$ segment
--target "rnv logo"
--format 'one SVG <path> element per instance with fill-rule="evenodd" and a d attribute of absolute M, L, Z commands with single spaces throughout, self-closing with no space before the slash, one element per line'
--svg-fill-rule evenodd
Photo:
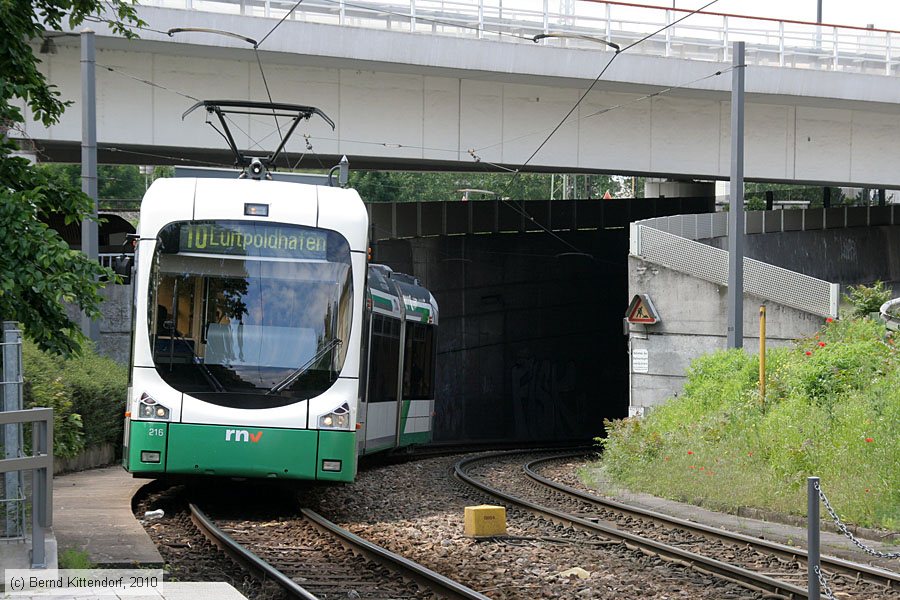
<path fill-rule="evenodd" d="M 225 432 L 225 441 L 244 442 L 250 442 L 257 443 L 261 439 L 263 432 L 258 430 L 255 434 L 253 434 L 246 430 L 227 429 Z"/>

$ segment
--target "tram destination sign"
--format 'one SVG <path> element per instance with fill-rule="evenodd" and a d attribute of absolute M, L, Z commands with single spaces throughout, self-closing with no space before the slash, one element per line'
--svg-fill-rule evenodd
<path fill-rule="evenodd" d="M 179 252 L 225 255 L 309 259 L 327 259 L 328 232 L 303 227 L 233 222 L 194 222 L 181 224 L 179 235 Z"/>

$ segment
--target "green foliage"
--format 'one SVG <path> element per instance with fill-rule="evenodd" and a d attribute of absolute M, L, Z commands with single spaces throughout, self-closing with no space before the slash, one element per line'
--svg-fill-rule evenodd
<path fill-rule="evenodd" d="M 125 368 L 106 358 L 96 355 L 89 346 L 78 356 L 66 358 L 40 351 L 33 342 L 26 340 L 23 345 L 23 359 L 25 371 L 24 401 L 26 407 L 46 406 L 54 408 L 54 453 L 61 457 L 73 457 L 85 448 L 107 442 L 120 446 L 122 429 L 121 422 L 124 410 L 127 385 L 127 373 Z"/>
<path fill-rule="evenodd" d="M 766 192 L 772 192 L 774 202 L 807 202 L 809 208 L 822 208 L 824 203 L 824 188 L 816 186 L 803 186 L 790 184 L 756 183 L 745 183 L 745 199 L 747 203 L 747 210 L 764 210 L 766 205 Z M 841 188 L 831 186 L 830 206 L 851 205 L 856 203 L 855 198 L 845 197 Z"/>
<path fill-rule="evenodd" d="M 54 454 L 59 457 L 68 458 L 75 456 L 84 448 L 83 426 L 81 416 L 75 412 L 71 398 L 61 375 L 63 361 L 60 357 L 41 352 L 33 342 L 23 341 L 24 386 L 23 403 L 25 408 L 42 407 L 54 408 Z"/>
<path fill-rule="evenodd" d="M 75 409 L 82 417 L 85 443 L 88 447 L 105 443 L 111 443 L 117 447 L 121 446 L 123 416 L 125 409 L 127 390 L 127 369 L 110 359 L 87 351 L 65 361 L 64 377 Z"/>
<path fill-rule="evenodd" d="M 777 348 L 767 351 L 767 397 L 763 403 L 758 396 L 758 358 L 739 350 L 721 351 L 698 358 L 691 366 L 683 394 L 650 412 L 643 420 L 629 419 L 608 423 L 601 465 L 613 480 L 632 489 L 731 510 L 747 505 L 800 514 L 805 512 L 805 479 L 809 476 L 821 476 L 824 490 L 844 518 L 862 525 L 900 528 L 900 440 L 895 427 L 900 420 L 900 358 L 882 324 L 870 319 L 828 322 L 819 333 L 788 348 Z"/>
<path fill-rule="evenodd" d="M 461 200 L 461 189 L 475 189 L 493 192 L 496 196 L 487 196 L 492 199 L 508 198 L 514 200 L 545 200 L 550 198 L 552 187 L 556 185 L 555 196 L 560 198 L 562 175 L 554 176 L 548 174 L 524 173 L 517 175 L 509 173 L 474 172 L 405 172 L 351 171 L 350 183 L 366 202 L 447 201 Z M 614 197 L 626 193 L 617 179 L 608 176 L 594 175 L 584 176 L 578 175 L 576 186 L 569 193 L 570 197 L 581 198 L 585 197 L 600 198 L 608 190 Z M 475 193 L 470 198 L 477 199 Z"/>
<path fill-rule="evenodd" d="M 90 559 L 89 554 L 85 551 L 68 548 L 58 555 L 58 565 L 60 569 L 92 569 L 97 567 Z"/>
<path fill-rule="evenodd" d="M 9 137 L 0 136 L 0 319 L 20 321 L 29 335 L 43 348 L 61 354 L 76 352 L 83 340 L 80 330 L 66 315 L 62 302 L 71 302 L 91 316 L 99 316 L 99 279 L 113 277 L 112 272 L 70 250 L 57 233 L 42 223 L 52 213 L 60 214 L 69 223 L 85 218 L 92 209 L 92 201 L 75 187 L 51 178 L 30 165 L 27 160 L 11 155 L 19 148 Z M 38 68 L 40 61 L 35 55 L 31 44 L 41 40 L 46 31 L 60 31 L 64 24 L 75 29 L 91 15 L 113 14 L 112 20 L 101 16 L 118 33 L 130 35 L 127 26 L 144 25 L 137 17 L 132 4 L 119 0 L 100 1 L 36 0 L 31 3 L 0 1 L 0 121 L 6 129 L 16 129 L 24 124 L 25 118 L 19 105 L 23 102 L 36 121 L 48 126 L 57 123 L 67 104 Z"/>
<path fill-rule="evenodd" d="M 848 287 L 848 293 L 844 297 L 847 302 L 851 304 L 853 308 L 850 316 L 856 318 L 868 316 L 871 313 L 878 312 L 881 306 L 891 298 L 891 290 L 885 287 L 883 281 L 877 280 L 870 286 L 860 285 Z"/>
<path fill-rule="evenodd" d="M 140 166 L 134 165 L 98 165 L 98 199 L 140 200 L 151 182 L 160 177 L 169 177 L 173 175 L 174 169 L 170 167 L 154 167 L 152 174 L 142 174 Z M 36 165 L 36 169 L 57 185 L 75 188 L 81 188 L 81 164 L 44 163 Z"/>

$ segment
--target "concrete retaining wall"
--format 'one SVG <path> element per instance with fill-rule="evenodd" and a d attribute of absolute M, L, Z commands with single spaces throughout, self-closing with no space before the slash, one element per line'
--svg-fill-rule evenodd
<path fill-rule="evenodd" d="M 96 347 L 99 354 L 106 356 L 123 365 L 128 365 L 130 361 L 130 353 L 132 318 L 133 284 L 127 285 L 108 285 L 100 291 L 103 301 L 101 307 L 102 315 L 100 323 L 100 339 Z M 76 307 L 67 304 L 66 308 L 68 316 L 76 323 L 81 323 L 81 316 Z"/>
<path fill-rule="evenodd" d="M 629 325 L 629 355 L 633 357 L 635 349 L 646 349 L 648 354 L 647 373 L 636 373 L 633 363 L 629 365 L 630 379 L 630 413 L 639 414 L 681 393 L 687 368 L 695 357 L 726 347 L 727 313 L 727 288 L 648 262 L 629 255 L 629 294 L 648 293 L 661 319 L 656 325 Z M 820 317 L 744 294 L 744 348 L 751 353 L 757 353 L 759 346 L 759 306 L 765 303 L 767 312 L 767 346 L 788 345 L 792 340 L 813 334 L 825 321 Z"/>

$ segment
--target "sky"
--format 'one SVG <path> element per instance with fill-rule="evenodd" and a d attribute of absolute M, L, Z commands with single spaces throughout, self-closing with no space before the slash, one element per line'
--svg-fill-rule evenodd
<path fill-rule="evenodd" d="M 821 0 L 823 9 L 823 22 L 831 24 L 859 26 L 864 27 L 871 24 L 880 29 L 900 30 L 900 3 L 896 0 Z M 706 10 L 717 12 L 814 22 L 816 18 L 818 0 L 720 0 Z M 692 10 L 705 4 L 710 0 L 622 0 L 642 4 L 670 7 L 674 4 L 676 8 Z"/>

